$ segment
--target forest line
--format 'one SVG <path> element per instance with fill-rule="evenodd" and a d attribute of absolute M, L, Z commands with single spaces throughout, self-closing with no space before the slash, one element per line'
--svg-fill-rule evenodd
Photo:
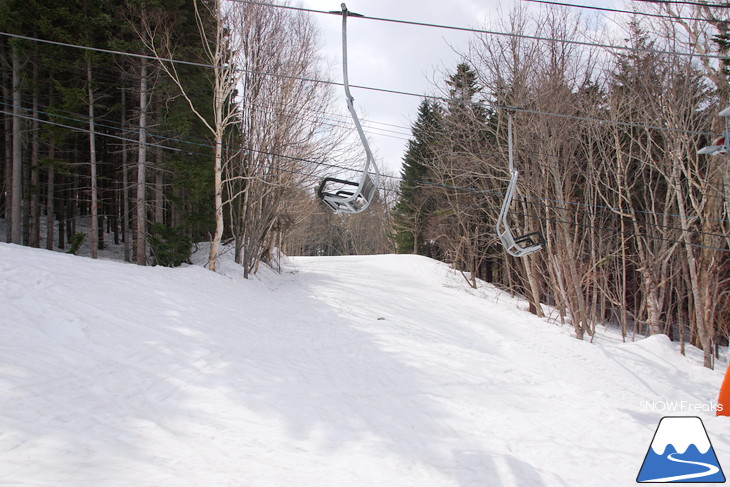
<path fill-rule="evenodd" d="M 711 367 L 717 347 L 728 345 L 730 310 L 730 157 L 696 154 L 725 129 L 719 113 L 730 99 L 726 11 L 711 5 L 649 4 L 653 17 L 642 17 L 640 12 L 625 23 L 628 49 L 617 53 L 584 41 L 590 18 L 552 5 L 535 12 L 519 7 L 505 17 L 499 31 L 515 35 L 498 37 L 485 28 L 476 33 L 461 63 L 423 101 L 413 125 L 400 179 L 385 173 L 377 199 L 366 213 L 346 217 L 328 212 L 312 191 L 324 176 L 357 174 L 360 149 L 335 93 L 339 83 L 325 76 L 317 49 L 318 33 L 313 17 L 306 12 L 246 2 L 176 0 L 113 2 L 10 1 L 2 5 L 0 55 L 2 61 L 3 191 L 0 202 L 9 242 L 58 250 L 88 239 L 93 258 L 110 237 L 124 249 L 125 260 L 143 265 L 178 265 L 188 259 L 193 242 L 211 242 L 208 268 L 214 270 L 223 244 L 231 244 L 245 277 L 274 261 L 279 250 L 294 255 L 331 255 L 400 252 L 422 253 L 449 263 L 475 287 L 479 278 L 527 296 L 532 312 L 543 316 L 546 303 L 582 338 L 593 336 L 597 325 L 619 326 L 625 336 L 660 333 L 704 349 L 706 366 Z M 545 238 L 544 250 L 518 259 L 505 254 L 493 230 L 507 186 L 507 119 L 511 110 L 514 119 L 515 165 L 520 175 L 508 220 L 518 233 L 540 232 Z M 89 232 L 79 236 L 78 219 L 89 221 Z"/>

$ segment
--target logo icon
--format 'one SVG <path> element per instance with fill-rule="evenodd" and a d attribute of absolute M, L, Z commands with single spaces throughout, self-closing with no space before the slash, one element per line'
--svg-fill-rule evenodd
<path fill-rule="evenodd" d="M 646 482 L 659 483 L 681 482 L 724 483 L 726 480 L 708 436 L 703 423 L 699 417 L 664 417 L 660 421 L 636 480 L 640 483 Z"/>

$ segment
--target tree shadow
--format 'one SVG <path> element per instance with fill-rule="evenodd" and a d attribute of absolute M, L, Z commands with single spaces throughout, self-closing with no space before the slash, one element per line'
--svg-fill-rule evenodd
<path fill-rule="evenodd" d="M 6 317 L 19 325 L 5 329 L 6 372 L 0 378 L 6 390 L 0 402 L 0 481 L 42 485 L 224 485 L 232 481 L 247 485 L 268 485 L 273 478 L 282 484 L 331 485 L 373 485 L 372 481 L 425 480 L 466 485 L 497 478 L 490 456 L 500 456 L 507 469 L 540 487 L 540 473 L 512 457 L 484 450 L 464 425 L 467 420 L 449 404 L 451 391 L 432 378 L 433 365 L 424 363 L 430 356 L 408 346 L 423 333 L 455 340 L 446 353 L 481 353 L 483 337 L 456 326 L 417 329 L 418 322 L 444 305 L 447 315 L 455 305 L 402 296 L 395 300 L 387 293 L 413 282 L 396 271 L 378 270 L 394 287 L 367 287 L 373 276 L 346 272 L 350 263 L 330 263 L 341 270 L 308 268 L 269 283 L 243 282 L 193 268 L 180 270 L 142 269 L 124 273 L 117 263 L 85 263 L 77 270 L 69 266 L 61 273 L 42 274 L 57 262 L 54 258 L 31 261 L 15 281 L 0 288 L 3 294 L 17 296 L 17 305 L 6 307 Z M 33 286 L 33 276 L 41 275 L 51 286 Z M 410 319 L 408 326 L 396 321 Z"/>

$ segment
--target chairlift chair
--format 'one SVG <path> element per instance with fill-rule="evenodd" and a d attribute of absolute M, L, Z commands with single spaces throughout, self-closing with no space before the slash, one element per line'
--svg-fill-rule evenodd
<path fill-rule="evenodd" d="M 348 11 L 345 3 L 341 3 L 342 17 L 343 75 L 347 106 L 353 120 L 366 154 L 366 159 L 359 179 L 353 181 L 345 179 L 330 177 L 323 179 L 317 190 L 317 195 L 336 213 L 343 213 L 352 214 L 364 211 L 369 205 L 375 196 L 380 176 L 379 171 L 353 105 L 353 98 L 350 92 L 347 63 L 347 38 L 346 29 L 348 16 L 362 16 Z"/>
<path fill-rule="evenodd" d="M 719 116 L 725 117 L 725 130 L 722 136 L 715 139 L 712 144 L 697 151 L 697 154 L 718 155 L 727 155 L 730 151 L 730 106 L 719 112 Z"/>
<path fill-rule="evenodd" d="M 728 134 L 726 134 L 717 138 L 713 141 L 712 145 L 704 147 L 696 152 L 697 154 L 718 155 L 725 155 L 729 152 L 730 148 L 728 144 Z"/>
<path fill-rule="evenodd" d="M 516 188 L 519 173 L 514 168 L 513 162 L 512 129 L 512 114 L 509 112 L 508 121 L 508 151 L 509 169 L 511 176 L 510 182 L 497 220 L 496 229 L 496 233 L 507 253 L 516 257 L 522 257 L 531 254 L 544 248 L 545 242 L 543 235 L 538 231 L 529 233 L 515 237 L 512 232 L 507 222 L 507 217 Z"/>

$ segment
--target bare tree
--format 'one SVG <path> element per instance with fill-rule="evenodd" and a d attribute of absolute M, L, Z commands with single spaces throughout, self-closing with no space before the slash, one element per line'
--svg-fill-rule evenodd
<path fill-rule="evenodd" d="M 211 71 L 211 86 L 213 97 L 212 120 L 205 116 L 206 110 L 195 105 L 176 63 L 168 61 L 174 57 L 174 37 L 169 28 L 170 24 L 158 19 L 142 18 L 140 37 L 149 51 L 153 53 L 163 70 L 177 87 L 192 111 L 208 130 L 214 142 L 214 202 L 215 230 L 211 240 L 211 246 L 206 267 L 212 271 L 216 270 L 224 228 L 223 195 L 224 138 L 227 130 L 237 123 L 237 112 L 233 98 L 243 73 L 235 64 L 233 57 L 236 50 L 235 39 L 230 28 L 229 15 L 236 8 L 227 6 L 220 0 L 205 2 L 194 0 L 195 17 L 203 56 L 203 64 L 207 65 Z"/>
<path fill-rule="evenodd" d="M 301 195 L 297 188 L 312 184 L 312 179 L 321 172 L 320 164 L 341 139 L 341 130 L 332 130 L 327 124 L 326 110 L 329 106 L 331 93 L 327 86 L 306 80 L 323 76 L 317 72 L 316 32 L 310 20 L 301 15 L 257 5 L 241 4 L 234 24 L 240 42 L 235 61 L 244 73 L 241 82 L 242 89 L 238 103 L 240 114 L 240 152 L 228 160 L 224 170 L 233 221 L 232 228 L 236 237 L 236 260 L 242 264 L 245 277 L 256 270 L 259 261 L 270 260 L 267 254 L 280 243 L 282 235 L 295 220 L 289 209 Z"/>
<path fill-rule="evenodd" d="M 704 366 L 712 368 L 716 333 L 720 326 L 717 320 L 717 312 L 723 279 L 719 273 L 722 261 L 721 245 L 725 242 L 720 223 L 723 216 L 723 207 L 719 189 L 722 182 L 722 165 L 697 154 L 696 138 L 685 131 L 669 138 L 666 157 L 671 169 L 669 181 L 675 195 L 689 279 L 691 287 L 691 301 L 699 343 L 704 352 Z M 698 74 L 689 63 L 674 62 L 671 66 L 671 85 L 661 106 L 663 118 L 670 127 L 702 128 L 698 115 L 707 98 L 705 89 Z"/>

